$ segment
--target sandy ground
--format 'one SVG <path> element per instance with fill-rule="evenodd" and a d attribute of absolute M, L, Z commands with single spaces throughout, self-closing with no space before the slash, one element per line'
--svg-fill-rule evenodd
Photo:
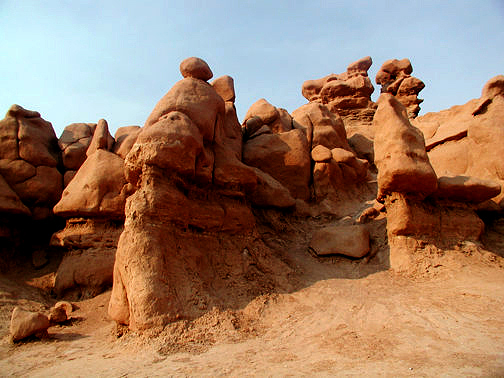
<path fill-rule="evenodd" d="M 244 309 L 237 311 L 215 309 L 199 319 L 172 324 L 159 334 L 136 335 L 130 332 L 123 333 L 108 318 L 106 312 L 110 291 L 91 299 L 74 303 L 79 307 L 65 325 L 49 328 L 49 338 L 13 344 L 8 339 L 8 320 L 14 304 L 33 309 L 47 309 L 55 300 L 33 286 L 34 278 L 24 281 L 18 276 L 0 276 L 0 375 L 41 377 L 52 376 L 146 376 L 402 376 L 429 377 L 474 376 L 495 377 L 504 376 L 504 271 L 501 258 L 490 255 L 466 254 L 454 251 L 446 259 L 447 264 L 438 264 L 421 275 L 398 275 L 384 268 L 379 256 L 366 262 L 347 261 L 337 258 L 318 260 L 301 248 L 292 251 L 294 261 L 303 272 L 300 288 L 290 293 L 273 293 L 256 298 Z"/>

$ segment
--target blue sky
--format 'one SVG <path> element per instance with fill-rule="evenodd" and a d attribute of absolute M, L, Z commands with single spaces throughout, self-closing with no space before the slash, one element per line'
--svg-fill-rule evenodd
<path fill-rule="evenodd" d="M 112 132 L 122 126 L 143 124 L 156 103 L 181 77 L 178 69 L 180 61 L 189 56 L 198 56 L 207 61 L 216 77 L 227 74 L 234 78 L 237 96 L 236 105 L 240 121 L 253 101 L 263 97 L 276 106 L 292 111 L 307 102 L 300 93 L 303 81 L 345 71 L 347 64 L 370 54 L 374 62 L 369 73 L 375 88 L 374 100 L 380 91 L 374 83 L 376 72 L 386 59 L 410 58 L 415 75 L 427 84 L 419 96 L 425 99 L 421 112 L 438 111 L 480 96 L 484 83 L 493 76 L 504 73 L 504 0 L 342 1 L 166 1 L 0 0 L 0 84 L 0 112 L 6 112 L 13 103 L 41 113 L 44 118 L 52 123 L 59 137 L 65 125 L 75 122 L 94 122 L 105 117 Z"/>

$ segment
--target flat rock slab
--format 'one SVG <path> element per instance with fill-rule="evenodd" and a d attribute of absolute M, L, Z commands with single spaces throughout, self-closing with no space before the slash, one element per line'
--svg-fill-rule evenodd
<path fill-rule="evenodd" d="M 468 176 L 458 176 L 450 177 L 444 176 L 438 178 L 438 188 L 434 195 L 439 198 L 450 199 L 454 201 L 476 203 L 480 203 L 496 196 L 501 193 L 501 188 L 499 184 L 490 180 L 486 180 Z"/>
<path fill-rule="evenodd" d="M 324 256 L 338 254 L 354 258 L 360 258 L 366 255 L 370 251 L 369 233 L 365 226 L 359 225 L 351 225 L 347 226 L 332 226 L 323 228 L 315 232 L 310 243 L 310 248 L 319 256 Z"/>

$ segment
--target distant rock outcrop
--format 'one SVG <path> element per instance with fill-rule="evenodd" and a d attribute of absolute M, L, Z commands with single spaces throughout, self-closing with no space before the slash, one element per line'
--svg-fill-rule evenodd
<path fill-rule="evenodd" d="M 304 81 L 302 88 L 302 94 L 309 102 L 318 102 L 327 106 L 331 112 L 338 114 L 345 120 L 349 127 L 355 122 L 360 123 L 366 122 L 370 123 L 373 117 L 376 106 L 371 100 L 371 95 L 374 89 L 367 73 L 372 64 L 372 60 L 369 56 L 361 59 L 353 63 L 348 66 L 346 72 L 339 74 L 331 74 L 320 79 Z"/>

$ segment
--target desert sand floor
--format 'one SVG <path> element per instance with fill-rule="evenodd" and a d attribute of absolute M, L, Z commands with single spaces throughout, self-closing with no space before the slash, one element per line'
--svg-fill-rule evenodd
<path fill-rule="evenodd" d="M 8 339 L 8 319 L 15 304 L 34 309 L 48 306 L 42 293 L 8 277 L 0 277 L 0 300 L 1 308 L 0 375 L 41 377 L 54 376 L 109 376 L 114 377 L 137 376 L 143 377 L 162 376 L 411 376 L 419 377 L 504 376 L 504 271 L 500 265 L 473 263 L 470 258 L 456 269 L 440 265 L 430 268 L 430 274 L 416 276 L 400 275 L 387 270 L 378 270 L 358 278 L 344 278 L 337 259 L 321 262 L 309 256 L 313 269 L 307 269 L 304 287 L 291 293 L 271 293 L 257 298 L 242 310 L 234 311 L 214 309 L 200 319 L 175 323 L 160 333 L 138 335 L 131 332 L 122 333 L 107 316 L 107 307 L 110 291 L 91 299 L 75 303 L 79 307 L 65 325 L 51 327 L 47 339 L 36 339 L 14 345 Z"/>

